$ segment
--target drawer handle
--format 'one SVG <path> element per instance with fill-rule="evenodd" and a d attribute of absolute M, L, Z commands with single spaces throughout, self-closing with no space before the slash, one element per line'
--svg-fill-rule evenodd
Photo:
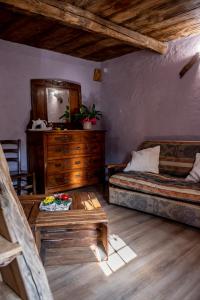
<path fill-rule="evenodd" d="M 74 150 L 80 150 L 81 149 L 79 145 L 78 147 L 75 147 Z"/>
<path fill-rule="evenodd" d="M 92 150 L 92 151 L 97 149 L 97 146 L 95 145 L 88 145 L 88 150 Z"/>
<path fill-rule="evenodd" d="M 59 177 L 55 177 L 55 181 L 59 183 L 60 183 L 64 180 L 63 179 Z"/>
<path fill-rule="evenodd" d="M 69 141 L 73 138 L 69 137 L 65 137 L 61 140 L 65 141 Z"/>
<path fill-rule="evenodd" d="M 55 167 L 61 167 L 61 163 L 55 163 Z"/>
<path fill-rule="evenodd" d="M 73 138 L 69 137 L 55 137 L 55 140 L 58 141 L 65 141 L 63 142 L 68 141 L 69 141 Z"/>
<path fill-rule="evenodd" d="M 90 162 L 93 163 L 98 163 L 99 161 L 99 159 L 91 159 Z"/>
<path fill-rule="evenodd" d="M 63 149 L 64 154 L 65 153 L 69 153 L 71 151 L 68 149 Z"/>
<path fill-rule="evenodd" d="M 79 174 L 75 174 L 75 177 L 80 177 L 82 175 Z"/>
<path fill-rule="evenodd" d="M 80 161 L 76 161 L 75 164 L 77 165 L 81 163 Z"/>

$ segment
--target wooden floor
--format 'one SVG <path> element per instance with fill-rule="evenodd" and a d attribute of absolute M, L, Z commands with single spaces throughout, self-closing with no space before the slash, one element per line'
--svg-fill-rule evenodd
<path fill-rule="evenodd" d="M 134 251 L 137 256 L 109 276 L 105 275 L 98 263 L 89 263 L 46 268 L 51 288 L 53 292 L 55 300 L 127 300 L 131 299 L 138 300 L 200 300 L 200 230 L 164 219 L 121 207 L 110 205 L 105 205 L 105 209 L 108 215 L 110 234 L 116 234 Z"/>

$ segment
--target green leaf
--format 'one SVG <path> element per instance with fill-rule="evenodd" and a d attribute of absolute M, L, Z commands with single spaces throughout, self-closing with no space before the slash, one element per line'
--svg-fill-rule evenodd
<path fill-rule="evenodd" d="M 98 120 L 102 117 L 102 113 L 101 112 L 96 110 L 95 104 L 92 104 L 89 108 L 85 105 L 81 105 L 79 112 L 79 113 L 74 114 L 73 119 L 76 120 L 82 120 L 86 118 L 92 119 L 93 118 L 97 118 Z"/>

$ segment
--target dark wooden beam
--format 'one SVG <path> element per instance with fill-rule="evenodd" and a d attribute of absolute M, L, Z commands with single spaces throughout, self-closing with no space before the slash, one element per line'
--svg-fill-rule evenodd
<path fill-rule="evenodd" d="M 109 21 L 103 19 L 89 12 L 74 6 L 67 4 L 65 4 L 59 1 L 51 0 L 36 1 L 32 0 L 20 0 L 16 1 L 10 0 L 0 0 L 0 4 L 4 4 L 12 9 L 22 11 L 27 14 L 32 14 L 41 15 L 52 20 L 57 21 L 68 26 L 74 27 L 91 32 L 99 34 L 103 36 L 113 38 L 127 44 L 140 48 L 144 49 L 144 48 L 152 50 L 162 54 L 166 53 L 167 49 L 167 44 L 159 41 L 126 28 L 115 24 Z"/>
<path fill-rule="evenodd" d="M 189 71 L 194 64 L 200 60 L 200 53 L 196 53 L 191 59 L 182 69 L 179 74 L 180 78 L 182 78 L 185 74 L 188 70 Z"/>

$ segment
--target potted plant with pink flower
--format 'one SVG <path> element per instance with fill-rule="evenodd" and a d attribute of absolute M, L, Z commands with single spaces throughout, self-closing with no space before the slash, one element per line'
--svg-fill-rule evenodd
<path fill-rule="evenodd" d="M 81 105 L 79 113 L 75 114 L 75 119 L 81 121 L 83 125 L 83 129 L 90 130 L 92 127 L 92 125 L 95 125 L 98 119 L 99 121 L 101 117 L 102 119 L 102 115 L 101 111 L 96 110 L 95 104 L 91 105 L 93 106 L 88 107 L 84 105 Z"/>

